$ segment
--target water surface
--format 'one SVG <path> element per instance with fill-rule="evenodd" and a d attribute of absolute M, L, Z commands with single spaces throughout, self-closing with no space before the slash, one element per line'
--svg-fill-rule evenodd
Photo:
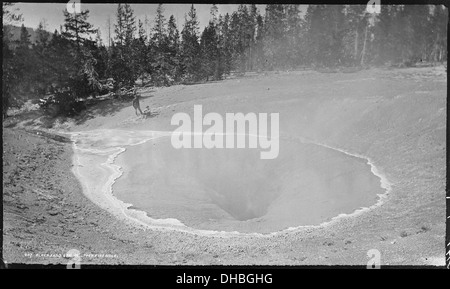
<path fill-rule="evenodd" d="M 371 172 L 371 168 L 365 159 L 347 155 L 341 152 L 313 144 L 306 144 L 299 141 L 280 139 L 280 152 L 278 158 L 270 160 L 260 160 L 260 149 L 174 149 L 170 142 L 170 137 L 162 137 L 134 146 L 128 146 L 124 152 L 117 157 L 115 163 L 122 167 L 123 175 L 113 184 L 113 194 L 119 199 L 127 203 L 131 203 L 135 209 L 145 211 L 149 217 L 156 219 L 174 218 L 193 228 L 211 230 L 267 233 L 304 225 L 317 225 L 343 213 L 350 213 L 362 207 L 368 207 L 376 203 L 377 194 L 385 193 L 380 186 L 380 179 Z"/>

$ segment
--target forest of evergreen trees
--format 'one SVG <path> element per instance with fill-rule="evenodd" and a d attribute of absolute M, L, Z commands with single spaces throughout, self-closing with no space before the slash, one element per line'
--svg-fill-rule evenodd
<path fill-rule="evenodd" d="M 158 6 L 151 31 L 146 31 L 141 20 L 136 21 L 134 12 L 129 4 L 118 4 L 112 31 L 107 43 L 103 43 L 100 32 L 89 23 L 89 10 L 78 13 L 63 12 L 65 20 L 60 29 L 48 34 L 44 22 L 36 29 L 36 41 L 32 43 L 27 29 L 23 26 L 18 40 L 12 40 L 5 24 L 19 20 L 20 15 L 14 14 L 11 4 L 3 2 L 3 116 L 8 107 L 24 99 L 43 97 L 47 94 L 55 94 L 68 103 L 76 99 L 103 94 L 106 90 L 104 79 L 114 78 L 113 90 L 134 86 L 137 80 L 155 86 L 168 86 L 179 83 L 193 83 L 201 81 L 220 80 L 231 73 L 242 74 L 249 71 L 287 70 L 301 68 L 351 66 L 364 67 L 400 63 L 414 63 L 418 61 L 447 61 L 447 27 L 448 9 L 442 5 L 381 5 L 381 14 L 367 14 L 365 5 L 309 5 L 303 16 L 298 5 L 267 4 L 264 15 L 253 5 L 240 4 L 235 12 L 221 15 L 215 5 L 211 5 L 210 22 L 201 32 L 195 7 L 192 5 L 182 24 L 176 22 L 173 15 L 167 19 L 164 15 L 164 4 Z"/>

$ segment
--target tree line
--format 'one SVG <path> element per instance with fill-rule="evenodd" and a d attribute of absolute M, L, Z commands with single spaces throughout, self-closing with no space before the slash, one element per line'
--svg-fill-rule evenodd
<path fill-rule="evenodd" d="M 105 80 L 111 78 L 115 80 L 113 90 L 134 86 L 137 80 L 156 86 L 168 86 L 179 83 L 193 83 L 201 81 L 219 80 L 232 73 L 243 74 L 249 71 L 262 71 L 296 69 L 302 67 L 369 66 L 391 63 L 413 63 L 417 61 L 447 61 L 447 28 L 448 10 L 442 5 L 382 5 L 379 14 L 367 14 L 365 5 L 309 5 L 302 15 L 299 5 L 272 4 L 266 6 L 265 13 L 261 14 L 256 5 L 239 5 L 234 13 L 220 14 L 216 5 L 211 6 L 209 23 L 201 32 L 195 5 L 191 6 L 185 17 L 181 32 L 173 14 L 167 19 L 164 14 L 164 7 L 161 3 L 157 8 L 152 29 L 148 32 L 142 20 L 137 21 L 130 4 L 118 4 L 112 39 L 108 30 L 108 44 L 103 43 L 100 31 L 89 24 L 89 10 L 78 13 L 64 12 L 64 24 L 52 33 L 46 31 L 45 23 L 40 23 L 36 31 L 36 41 L 31 44 L 29 31 L 22 25 L 19 39 L 13 41 L 8 32 L 7 26 L 3 25 L 3 110 L 19 99 L 42 96 L 48 94 L 57 94 L 67 102 L 105 93 Z M 12 4 L 3 3 L 3 21 L 17 21 L 20 17 L 11 11 Z"/>

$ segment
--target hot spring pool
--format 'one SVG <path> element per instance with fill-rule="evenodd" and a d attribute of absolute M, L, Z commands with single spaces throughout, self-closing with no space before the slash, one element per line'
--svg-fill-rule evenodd
<path fill-rule="evenodd" d="M 317 225 L 343 213 L 350 213 L 362 207 L 368 207 L 376 203 L 378 194 L 385 193 L 380 184 L 380 179 L 371 172 L 371 168 L 365 159 L 350 156 L 335 150 L 312 144 L 306 144 L 299 141 L 280 139 L 278 159 L 262 160 L 258 149 L 176 149 L 171 146 L 170 137 L 166 136 L 137 145 L 129 147 L 117 157 L 115 163 L 122 167 L 123 174 L 113 185 L 113 195 L 126 203 L 132 203 L 134 209 L 145 211 L 149 217 L 156 219 L 174 218 L 192 228 L 205 230 L 267 233 L 305 225 Z"/>

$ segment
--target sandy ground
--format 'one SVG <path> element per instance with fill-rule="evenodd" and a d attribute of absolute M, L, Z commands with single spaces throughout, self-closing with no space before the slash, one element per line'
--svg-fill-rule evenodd
<path fill-rule="evenodd" d="M 392 185 L 392 189 L 381 206 L 357 216 L 341 218 L 322 227 L 301 229 L 263 238 L 251 236 L 211 237 L 175 231 L 160 231 L 138 228 L 120 220 L 91 202 L 82 192 L 82 186 L 72 172 L 72 145 L 61 139 L 52 139 L 23 129 L 37 126 L 43 129 L 42 118 L 22 120 L 14 126 L 14 119 L 4 124 L 3 137 L 4 240 L 3 251 L 5 261 L 9 263 L 67 263 L 70 259 L 62 255 L 74 248 L 81 253 L 81 264 L 254 264 L 269 265 L 351 264 L 365 265 L 369 260 L 367 253 L 371 248 L 381 251 L 381 265 L 444 264 L 445 213 L 446 97 L 446 74 L 442 67 L 391 70 L 373 70 L 354 73 L 320 73 L 303 71 L 252 76 L 213 83 L 155 89 L 143 93 L 142 108 L 149 106 L 152 114 L 146 119 L 136 117 L 130 105 L 105 103 L 87 112 L 79 119 L 54 125 L 50 132 L 83 131 L 98 129 L 171 130 L 170 120 L 174 112 L 192 112 L 194 104 L 202 104 L 205 112 L 280 112 L 280 130 L 283 135 L 307 139 L 370 158 Z"/>

